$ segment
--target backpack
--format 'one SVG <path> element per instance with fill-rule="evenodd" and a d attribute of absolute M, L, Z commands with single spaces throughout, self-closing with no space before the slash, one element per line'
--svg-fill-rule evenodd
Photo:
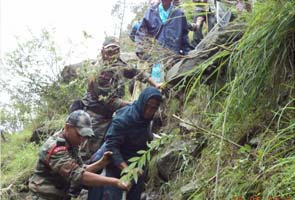
<path fill-rule="evenodd" d="M 70 112 L 71 113 L 77 110 L 84 110 L 85 105 L 83 103 L 81 99 L 79 99 L 75 100 L 70 106 L 70 110 L 69 108 Z"/>
<path fill-rule="evenodd" d="M 139 28 L 141 23 L 138 21 L 134 23 L 132 27 L 132 29 L 129 35 L 129 37 L 134 43 L 135 41 L 135 37 L 136 33 Z"/>

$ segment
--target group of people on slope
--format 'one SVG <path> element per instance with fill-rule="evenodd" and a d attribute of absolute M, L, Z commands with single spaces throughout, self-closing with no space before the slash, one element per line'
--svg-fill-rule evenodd
<path fill-rule="evenodd" d="M 160 85 L 152 80 L 147 73 L 131 67 L 120 58 L 120 46 L 115 38 L 108 38 L 104 43 L 101 52 L 102 58 L 102 62 L 94 77 L 89 77 L 88 89 L 86 95 L 79 102 L 78 106 L 74 103 L 71 105 L 70 112 L 63 129 L 52 136 L 42 145 L 37 164 L 33 177 L 29 180 L 29 187 L 32 192 L 33 199 L 68 199 L 79 194 L 81 188 L 86 186 L 89 191 L 88 199 L 118 199 L 123 190 L 129 190 L 128 195 L 128 199 L 139 199 L 140 194 L 143 181 L 143 176 L 137 184 L 132 185 L 120 181 L 120 174 L 121 170 L 128 166 L 128 159 L 137 155 L 137 151 L 147 149 L 147 142 L 152 140 L 153 136 L 151 130 L 150 123 L 162 100 L 161 94 L 158 89 Z M 125 84 L 124 80 L 133 78 L 148 83 L 155 87 L 148 87 L 142 91 L 137 101 L 131 103 L 122 99 L 125 92 Z M 83 164 L 79 148 L 82 150 L 84 160 L 88 160 L 89 165 Z M 96 174 L 106 167 L 106 172 L 105 176 Z M 114 111 L 117 114 L 113 117 Z"/>
<path fill-rule="evenodd" d="M 98 65 L 98 70 L 93 76 L 89 77 L 89 82 L 87 92 L 83 98 L 71 106 L 71 112 L 67 118 L 63 129 L 52 136 L 42 145 L 34 174 L 29 181 L 29 186 L 34 200 L 51 200 L 68 199 L 79 194 L 81 187 L 88 189 L 88 199 L 118 200 L 122 198 L 122 191 L 129 190 L 127 200 L 139 200 L 143 186 L 144 174 L 139 169 L 139 181 L 135 184 L 126 183 L 120 180 L 121 171 L 130 164 L 128 160 L 137 155 L 138 150 L 147 150 L 147 143 L 153 139 L 153 135 L 151 131 L 151 122 L 162 101 L 162 97 L 159 89 L 163 80 L 155 80 L 147 72 L 131 67 L 120 58 L 120 44 L 115 38 L 109 38 L 104 42 L 101 52 L 102 62 Z M 193 48 L 190 44 L 188 36 L 189 28 L 186 18 L 182 10 L 178 7 L 179 1 L 163 0 L 149 7 L 134 34 L 134 40 L 136 44 L 136 54 L 141 60 L 154 59 L 157 65 L 166 57 L 177 55 L 185 55 Z M 126 79 L 133 79 L 149 83 L 152 87 L 148 87 L 143 90 L 136 101 L 130 102 L 123 100 L 125 88 Z M 151 47 L 148 39 L 153 39 L 161 50 L 156 56 L 149 53 Z M 82 147 L 84 159 L 88 159 L 87 164 L 82 161 L 80 151 Z M 104 167 L 104 175 L 98 175 Z"/>
<path fill-rule="evenodd" d="M 245 3 L 241 0 L 192 0 L 194 7 L 194 17 L 192 23 L 188 23 L 185 14 L 181 8 L 181 4 L 180 0 L 162 0 L 160 1 L 153 1 L 141 20 L 135 22 L 130 35 L 131 40 L 135 41 L 136 47 L 135 52 L 140 59 L 152 63 L 151 77 L 157 82 L 165 81 L 165 71 L 169 70 L 180 57 L 189 53 L 189 51 L 194 50 L 203 38 L 203 28 L 205 23 L 207 32 L 212 30 L 216 23 L 221 27 L 227 26 L 232 16 L 230 6 L 236 4 L 238 10 L 245 8 Z M 192 41 L 189 41 L 189 31 L 193 31 L 193 37 Z M 162 71 L 160 75 L 154 74 L 154 70 L 158 70 L 158 67 Z"/>

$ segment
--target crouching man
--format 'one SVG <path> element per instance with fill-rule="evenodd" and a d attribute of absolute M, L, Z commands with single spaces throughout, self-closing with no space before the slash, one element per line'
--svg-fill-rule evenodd
<path fill-rule="evenodd" d="M 113 186 L 128 191 L 129 185 L 116 178 L 106 177 L 93 173 L 105 167 L 110 162 L 112 153 L 107 151 L 100 160 L 90 165 L 83 165 L 80 155 L 79 146 L 87 140 L 87 138 L 94 136 L 91 126 L 90 116 L 85 112 L 81 110 L 78 110 L 73 112 L 67 117 L 64 129 L 50 137 L 42 146 L 39 155 L 36 168 L 32 177 L 30 178 L 29 185 L 33 200 L 37 199 L 40 200 L 59 200 L 70 199 L 71 193 L 70 191 L 75 188 L 79 188 L 81 185 L 86 186 L 93 186 L 97 187 L 102 186 Z"/>

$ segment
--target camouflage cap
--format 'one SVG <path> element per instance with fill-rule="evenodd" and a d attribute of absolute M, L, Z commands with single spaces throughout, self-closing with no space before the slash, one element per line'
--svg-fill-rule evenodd
<path fill-rule="evenodd" d="M 105 48 L 109 48 L 107 47 L 113 46 L 120 47 L 118 39 L 114 37 L 110 36 L 111 37 L 106 37 L 104 42 L 103 43 L 103 47 Z"/>
<path fill-rule="evenodd" d="M 71 126 L 76 127 L 79 134 L 84 137 L 90 137 L 94 136 L 93 129 L 92 131 L 91 125 L 91 121 L 90 117 L 88 113 L 82 110 L 77 110 L 73 112 L 67 117 L 66 122 L 67 123 Z"/>

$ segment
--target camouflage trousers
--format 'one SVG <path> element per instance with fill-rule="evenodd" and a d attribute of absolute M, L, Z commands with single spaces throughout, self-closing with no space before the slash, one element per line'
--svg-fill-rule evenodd
<path fill-rule="evenodd" d="M 99 149 L 102 144 L 103 144 L 106 131 L 112 119 L 107 119 L 102 116 L 91 111 L 87 111 L 91 118 L 92 128 L 95 135 L 95 136 L 87 140 L 85 144 L 81 147 L 80 151 L 83 161 L 85 161 L 89 160 L 92 155 Z"/>
<path fill-rule="evenodd" d="M 31 192 L 31 194 L 32 200 L 70 200 L 70 197 L 66 198 L 68 197 L 60 197 L 55 195 L 49 194 L 48 195 Z"/>

